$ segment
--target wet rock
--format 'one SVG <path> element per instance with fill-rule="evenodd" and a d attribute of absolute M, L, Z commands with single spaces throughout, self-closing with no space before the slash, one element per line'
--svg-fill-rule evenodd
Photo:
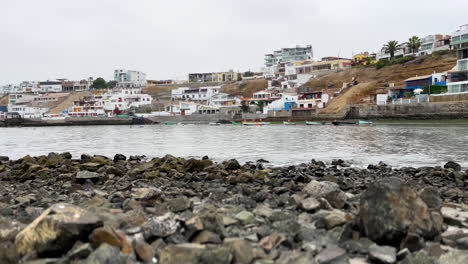
<path fill-rule="evenodd" d="M 95 215 L 79 207 L 69 204 L 62 203 L 54 205 L 48 209 L 17 235 L 15 241 L 16 250 L 21 255 L 35 254 L 53 256 L 60 256 L 69 250 L 77 240 L 86 240 L 91 231 L 96 228 L 102 226 L 102 221 Z"/>
<path fill-rule="evenodd" d="M 238 161 L 234 159 L 231 159 L 231 160 L 223 162 L 222 164 L 223 164 L 225 170 L 230 171 L 237 170 L 241 168 L 241 167 Z"/>
<path fill-rule="evenodd" d="M 460 238 L 456 240 L 456 244 L 459 249 L 468 250 L 468 236 L 466 237 Z"/>
<path fill-rule="evenodd" d="M 344 192 L 340 190 L 339 185 L 333 182 L 324 181 L 324 182 L 312 181 L 304 187 L 303 192 L 308 194 L 317 199 L 321 198 L 325 198 L 333 207 L 339 209 L 343 208 L 347 198 Z"/>
<path fill-rule="evenodd" d="M 88 257 L 93 251 L 93 250 L 92 246 L 88 243 L 81 244 L 77 243 L 67 254 L 67 257 L 71 260 L 75 260 L 84 259 Z"/>
<path fill-rule="evenodd" d="M 369 247 L 369 256 L 370 260 L 376 263 L 387 264 L 391 264 L 396 262 L 397 258 L 397 253 L 395 248 L 394 247 L 386 246 L 379 246 L 375 244 Z"/>
<path fill-rule="evenodd" d="M 0 156 L 0 162 L 4 162 L 9 161 L 9 157 L 7 156 Z"/>
<path fill-rule="evenodd" d="M 124 161 L 128 158 L 124 155 L 122 154 L 116 154 L 113 159 L 114 162 L 123 161 Z"/>
<path fill-rule="evenodd" d="M 455 162 L 451 161 L 447 162 L 444 166 L 444 168 L 448 169 L 452 169 L 456 171 L 461 171 L 461 165 Z"/>
<path fill-rule="evenodd" d="M 401 242 L 409 232 L 415 233 L 426 238 L 431 238 L 438 234 L 441 230 L 435 230 L 429 210 L 427 206 L 417 193 L 397 178 L 389 178 L 380 181 L 370 186 L 361 197 L 359 214 L 358 218 L 361 231 L 365 234 L 372 240 L 380 244 L 387 245 L 399 246 Z"/>

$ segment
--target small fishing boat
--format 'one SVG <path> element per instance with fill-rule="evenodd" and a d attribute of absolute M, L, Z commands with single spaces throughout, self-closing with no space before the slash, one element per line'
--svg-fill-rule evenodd
<path fill-rule="evenodd" d="M 325 125 L 325 122 L 318 122 L 310 121 L 306 121 L 306 125 Z"/>
<path fill-rule="evenodd" d="M 220 126 L 220 123 L 214 122 L 210 122 L 209 125 L 212 126 Z"/>
<path fill-rule="evenodd" d="M 162 124 L 167 125 L 177 125 L 177 123 L 175 122 L 165 122 Z"/>
<path fill-rule="evenodd" d="M 247 126 L 257 126 L 270 125 L 270 122 L 249 122 L 246 121 L 242 122 L 242 125 Z"/>
<path fill-rule="evenodd" d="M 373 122 L 372 121 L 360 120 L 359 119 L 358 124 L 361 126 L 366 126 L 364 125 L 370 126 L 368 125 L 373 125 Z"/>
<path fill-rule="evenodd" d="M 284 121 L 283 124 L 286 125 L 295 125 L 297 124 L 292 122 L 286 121 Z"/>
<path fill-rule="evenodd" d="M 354 125 L 358 125 L 357 124 L 356 122 L 348 121 L 333 121 L 332 124 L 336 126 Z"/>
<path fill-rule="evenodd" d="M 242 123 L 240 122 L 233 122 L 230 124 L 234 125 L 239 126 L 237 125 L 242 125 Z"/>

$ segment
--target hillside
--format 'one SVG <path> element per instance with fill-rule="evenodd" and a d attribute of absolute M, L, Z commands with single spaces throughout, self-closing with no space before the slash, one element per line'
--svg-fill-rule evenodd
<path fill-rule="evenodd" d="M 4 97 L 0 97 L 0 105 L 8 105 L 8 96 L 2 96 Z"/>
<path fill-rule="evenodd" d="M 223 87 L 223 92 L 233 95 L 235 95 L 245 97 L 251 97 L 253 93 L 263 90 L 268 88 L 268 81 L 264 79 L 260 79 L 256 80 L 251 80 L 245 81 L 238 83 L 229 84 Z"/>
<path fill-rule="evenodd" d="M 330 88 L 341 88 L 344 83 L 350 83 L 354 77 L 359 84 L 347 90 L 342 94 L 335 98 L 327 107 L 323 112 L 339 112 L 345 108 L 348 104 L 356 103 L 380 87 L 384 87 L 390 83 L 394 83 L 395 86 L 404 86 L 404 80 L 411 77 L 431 74 L 435 72 L 444 72 L 452 69 L 456 64 L 456 57 L 452 54 L 446 55 L 439 55 L 420 57 L 403 64 L 389 66 L 379 69 L 372 67 L 356 67 L 340 72 L 327 75 L 318 79 L 312 80 L 305 84 L 305 87 L 309 87 L 318 90 Z"/>

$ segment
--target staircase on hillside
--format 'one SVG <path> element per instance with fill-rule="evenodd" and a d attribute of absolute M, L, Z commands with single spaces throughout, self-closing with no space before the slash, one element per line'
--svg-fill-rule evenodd
<path fill-rule="evenodd" d="M 63 101 L 49 111 L 50 114 L 60 114 L 65 110 L 69 109 L 73 104 L 73 102 L 79 100 L 80 98 L 92 94 L 89 92 L 79 92 L 75 93 L 72 93 Z"/>

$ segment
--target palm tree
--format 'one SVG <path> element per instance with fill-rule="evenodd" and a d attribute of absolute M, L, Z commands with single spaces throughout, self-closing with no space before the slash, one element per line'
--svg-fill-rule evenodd
<path fill-rule="evenodd" d="M 394 40 L 390 40 L 392 41 L 388 41 L 387 44 L 384 45 L 385 52 L 390 53 L 390 60 L 394 58 L 394 55 L 397 50 L 403 45 L 401 44 L 399 44 L 398 41 Z"/>
<path fill-rule="evenodd" d="M 410 38 L 408 42 L 408 46 L 411 50 L 411 52 L 418 52 L 419 48 L 420 48 L 422 43 L 420 38 L 416 36 L 414 36 Z"/>

